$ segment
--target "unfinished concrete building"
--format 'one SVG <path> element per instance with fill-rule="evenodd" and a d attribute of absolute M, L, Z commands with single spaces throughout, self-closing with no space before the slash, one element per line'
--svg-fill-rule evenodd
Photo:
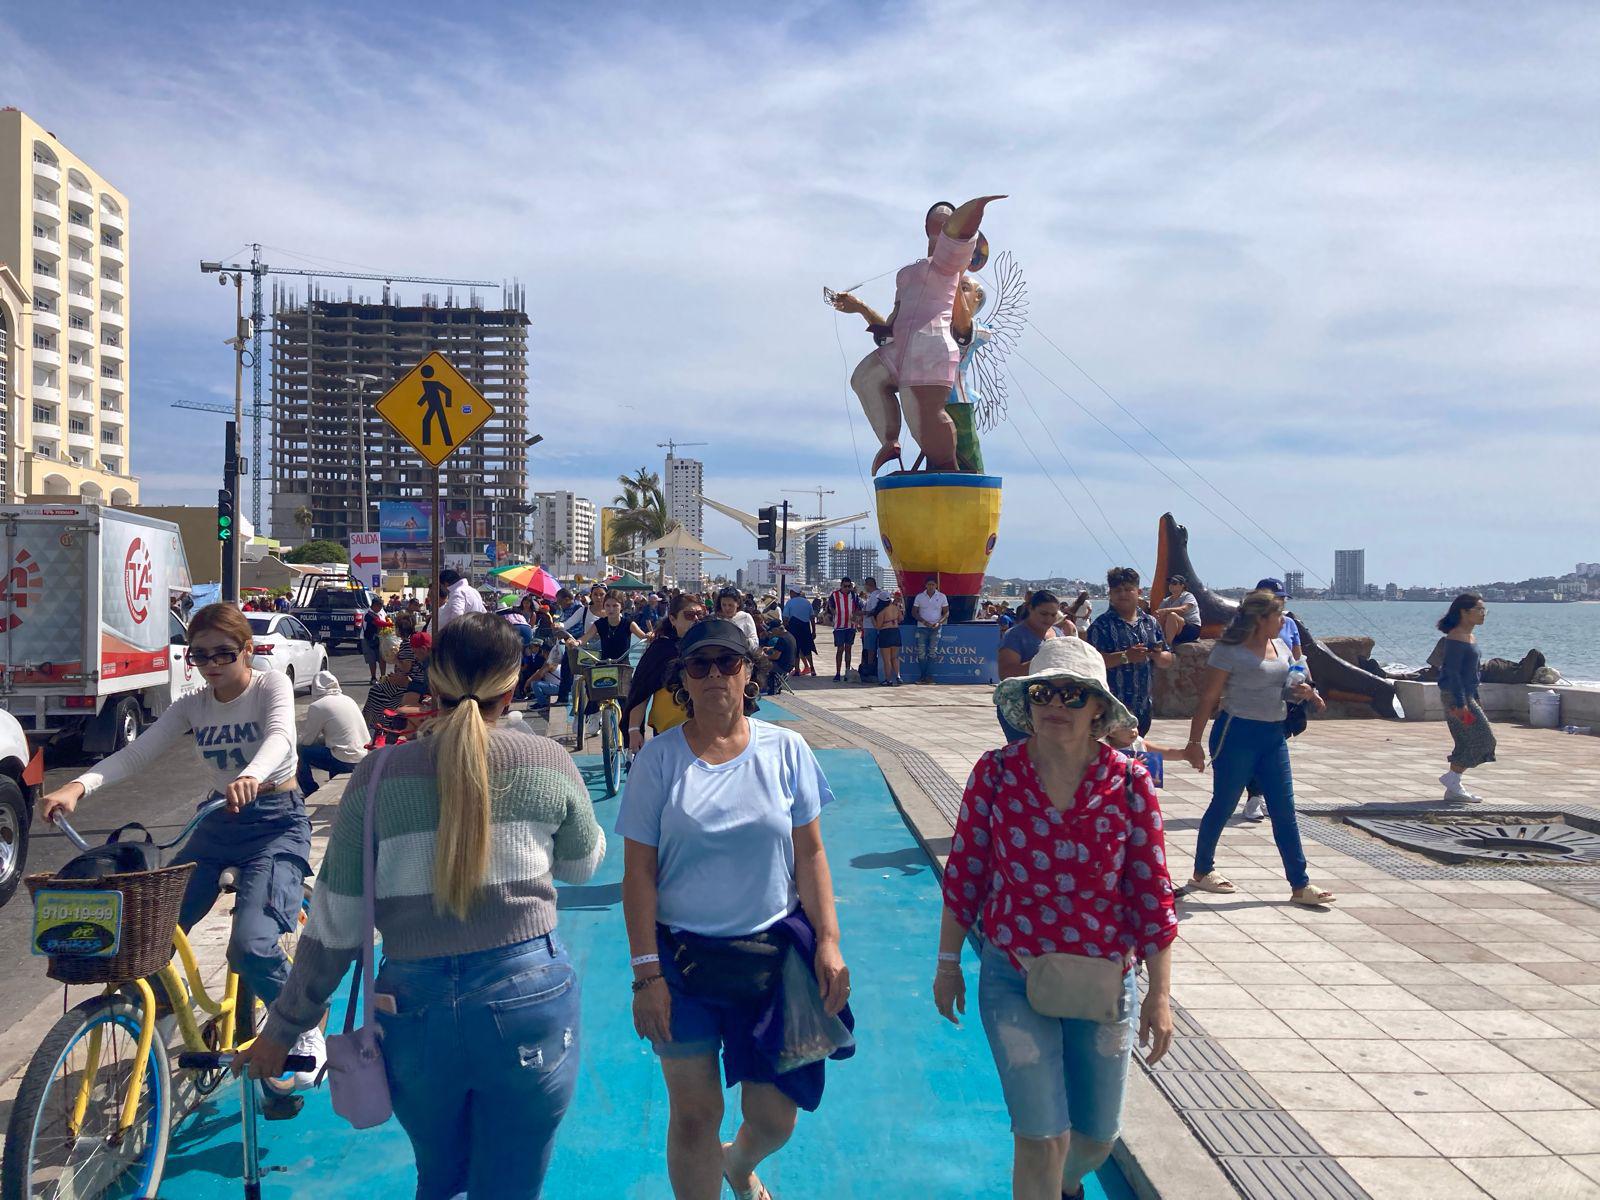
<path fill-rule="evenodd" d="M 475 292 L 466 302 L 424 294 L 421 304 L 407 305 L 386 289 L 381 303 L 351 296 L 339 300 L 314 287 L 307 300 L 289 286 L 273 288 L 272 415 L 272 526 L 275 536 L 295 541 L 318 537 L 343 542 L 351 531 L 377 530 L 380 500 L 427 501 L 433 470 L 372 408 L 381 395 L 430 351 L 439 350 L 490 402 L 497 414 L 445 461 L 441 482 L 447 554 L 481 553 L 485 541 L 505 543 L 511 557 L 523 559 L 528 551 L 529 517 L 527 459 L 527 318 L 523 287 L 513 284 L 501 291 L 503 308 L 485 308 Z M 368 484 L 365 527 L 361 507 L 362 462 Z"/>

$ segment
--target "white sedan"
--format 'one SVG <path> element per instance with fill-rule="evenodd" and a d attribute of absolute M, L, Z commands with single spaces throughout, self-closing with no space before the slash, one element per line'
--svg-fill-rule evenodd
<path fill-rule="evenodd" d="M 300 620 L 289 614 L 247 614 L 252 629 L 255 652 L 251 664 L 255 670 L 283 672 L 296 690 L 309 690 L 314 676 L 328 666 L 328 653 Z"/>

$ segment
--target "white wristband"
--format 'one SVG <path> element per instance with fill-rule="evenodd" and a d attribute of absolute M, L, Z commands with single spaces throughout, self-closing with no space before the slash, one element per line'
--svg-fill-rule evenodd
<path fill-rule="evenodd" d="M 630 962 L 631 967 L 637 967 L 653 963 L 659 963 L 660 959 L 658 954 L 648 954 L 633 957 Z"/>
<path fill-rule="evenodd" d="M 939 962 L 960 963 L 960 952 L 939 952 L 937 957 Z"/>

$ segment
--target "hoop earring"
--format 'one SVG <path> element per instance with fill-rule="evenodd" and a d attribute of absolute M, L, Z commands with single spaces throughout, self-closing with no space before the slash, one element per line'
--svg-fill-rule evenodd
<path fill-rule="evenodd" d="M 746 684 L 743 690 L 744 696 L 748 699 L 756 699 L 760 694 L 760 686 L 753 681 Z"/>
<path fill-rule="evenodd" d="M 690 703 L 691 703 L 689 694 L 686 689 L 680 686 L 674 690 L 673 697 L 678 706 L 689 712 Z"/>

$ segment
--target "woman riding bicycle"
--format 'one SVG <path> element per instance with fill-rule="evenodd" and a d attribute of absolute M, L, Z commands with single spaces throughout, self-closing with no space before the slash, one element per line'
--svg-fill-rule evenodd
<path fill-rule="evenodd" d="M 278 939 L 298 925 L 305 877 L 310 874 L 310 825 L 296 780 L 297 755 L 293 686 L 285 674 L 252 670 L 252 630 L 246 618 L 230 604 L 219 603 L 202 608 L 189 624 L 187 660 L 197 668 L 208 686 L 176 700 L 140 738 L 44 798 L 40 812 L 47 823 L 58 813 L 72 814 L 80 799 L 106 785 L 124 782 L 150 769 L 167 748 L 189 735 L 210 773 L 211 795 L 225 797 L 227 804 L 203 820 L 171 865 L 195 862 L 180 909 L 179 924 L 185 933 L 211 910 L 220 893 L 220 876 L 228 867 L 237 870 L 236 899 L 227 960 L 260 999 L 271 1005 L 289 977 L 288 961 Z M 298 1038 L 292 1052 L 323 1060 L 322 1033 L 313 1027 Z M 313 1072 L 296 1074 L 296 1083 L 310 1087 Z"/>
<path fill-rule="evenodd" d="M 647 641 L 649 636 L 622 615 L 622 602 L 619 596 L 610 596 L 604 602 L 604 616 L 593 624 L 581 639 L 568 638 L 568 646 L 579 649 L 593 640 L 598 640 L 601 660 L 620 661 L 627 657 L 634 637 Z M 582 715 L 588 718 L 595 718 L 599 711 L 599 702 L 591 696 Z"/>

